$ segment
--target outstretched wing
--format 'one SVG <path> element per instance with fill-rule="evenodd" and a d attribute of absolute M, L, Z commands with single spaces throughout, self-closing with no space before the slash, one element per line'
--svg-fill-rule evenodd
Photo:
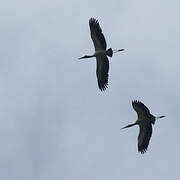
<path fill-rule="evenodd" d="M 95 49 L 96 50 L 106 50 L 106 41 L 102 32 L 102 30 L 99 24 L 98 20 L 97 20 L 93 18 L 92 17 L 89 21 L 89 24 L 91 33 L 91 37 L 93 41 Z"/>
<path fill-rule="evenodd" d="M 138 115 L 138 119 L 142 119 L 148 116 L 150 113 L 149 109 L 141 102 L 136 100 L 134 101 L 132 101 L 132 105 L 134 110 L 136 111 Z"/>
<path fill-rule="evenodd" d="M 108 87 L 108 79 L 109 65 L 109 61 L 106 55 L 101 55 L 103 56 L 99 56 L 96 58 L 97 62 L 97 68 L 96 72 L 98 83 L 99 88 L 102 92 L 103 91 Z"/>
<path fill-rule="evenodd" d="M 140 127 L 140 130 L 138 138 L 138 152 L 142 153 L 143 154 L 146 152 L 149 144 L 150 139 L 152 135 L 152 127 L 151 123 L 147 123 L 146 125 L 142 125 L 138 126 Z"/>

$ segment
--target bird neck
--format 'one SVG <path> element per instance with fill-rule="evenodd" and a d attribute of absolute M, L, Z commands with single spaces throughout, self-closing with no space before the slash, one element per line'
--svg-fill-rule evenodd
<path fill-rule="evenodd" d="M 85 55 L 84 58 L 89 58 L 94 57 L 94 55 Z"/>

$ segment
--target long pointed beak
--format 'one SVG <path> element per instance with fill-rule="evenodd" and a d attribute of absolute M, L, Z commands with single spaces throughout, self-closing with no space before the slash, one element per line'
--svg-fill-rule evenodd
<path fill-rule="evenodd" d="M 83 57 L 78 58 L 78 60 L 83 59 L 84 55 Z"/>
<path fill-rule="evenodd" d="M 137 123 L 137 122 L 130 124 L 120 129 L 123 129 L 131 127 L 138 124 Z"/>
<path fill-rule="evenodd" d="M 87 55 L 83 56 L 77 59 L 80 59 L 78 60 L 83 59 L 93 57 L 93 56 L 92 56 Z"/>
<path fill-rule="evenodd" d="M 128 124 L 127 126 L 120 128 L 123 129 L 130 127 Z"/>

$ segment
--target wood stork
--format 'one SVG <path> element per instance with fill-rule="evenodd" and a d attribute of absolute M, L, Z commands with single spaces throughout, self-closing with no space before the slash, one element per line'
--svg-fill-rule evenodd
<path fill-rule="evenodd" d="M 154 126 L 156 119 L 157 119 L 165 117 L 166 116 L 159 116 L 155 117 L 154 115 L 150 114 L 150 113 L 149 109 L 141 102 L 136 100 L 131 102 L 134 109 L 137 113 L 138 117 L 138 119 L 135 123 L 131 124 L 128 125 L 122 128 L 122 129 L 131 127 L 135 125 L 139 125 L 140 129 L 139 135 L 138 138 L 138 152 L 144 154 L 147 150 L 152 133 L 152 123 Z"/>
<path fill-rule="evenodd" d="M 91 35 L 92 40 L 94 44 L 95 49 L 95 53 L 92 55 L 86 55 L 82 57 L 81 57 L 77 59 L 82 59 L 87 58 L 96 57 L 97 65 L 96 76 L 97 74 L 98 85 L 100 90 L 103 91 L 108 87 L 108 79 L 109 65 L 109 61 L 107 57 L 107 56 L 112 57 L 114 51 L 114 53 L 121 51 L 122 51 L 125 49 L 113 50 L 110 48 L 106 50 L 107 45 L 106 42 L 106 41 L 102 32 L 102 30 L 99 24 L 98 20 L 94 19 L 96 18 L 92 18 L 89 20 L 89 24 Z"/>

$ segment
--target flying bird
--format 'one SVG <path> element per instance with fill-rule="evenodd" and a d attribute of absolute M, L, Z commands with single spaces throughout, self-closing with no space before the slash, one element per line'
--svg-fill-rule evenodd
<path fill-rule="evenodd" d="M 96 74 L 97 76 L 98 86 L 101 91 L 105 91 L 108 86 L 108 79 L 109 65 L 109 61 L 107 56 L 112 57 L 114 52 L 115 53 L 121 51 L 122 51 L 125 49 L 113 50 L 110 48 L 106 50 L 107 46 L 105 38 L 102 32 L 102 30 L 99 24 L 98 20 L 94 19 L 96 18 L 91 18 L 89 21 L 90 32 L 92 40 L 94 44 L 95 49 L 95 53 L 92 55 L 86 55 L 82 57 L 81 57 L 77 59 L 82 59 L 87 58 L 96 57 L 97 65 Z"/>
<path fill-rule="evenodd" d="M 166 116 L 158 116 L 156 117 L 150 113 L 150 111 L 142 102 L 135 100 L 136 101 L 132 101 L 132 105 L 134 110 L 136 111 L 138 118 L 136 122 L 128 125 L 122 128 L 122 129 L 131 127 L 135 125 L 139 125 L 140 131 L 139 130 L 138 143 L 138 152 L 141 152 L 139 153 L 144 154 L 147 150 L 152 133 L 152 123 L 154 126 L 156 119 L 157 119 L 165 117 Z"/>

